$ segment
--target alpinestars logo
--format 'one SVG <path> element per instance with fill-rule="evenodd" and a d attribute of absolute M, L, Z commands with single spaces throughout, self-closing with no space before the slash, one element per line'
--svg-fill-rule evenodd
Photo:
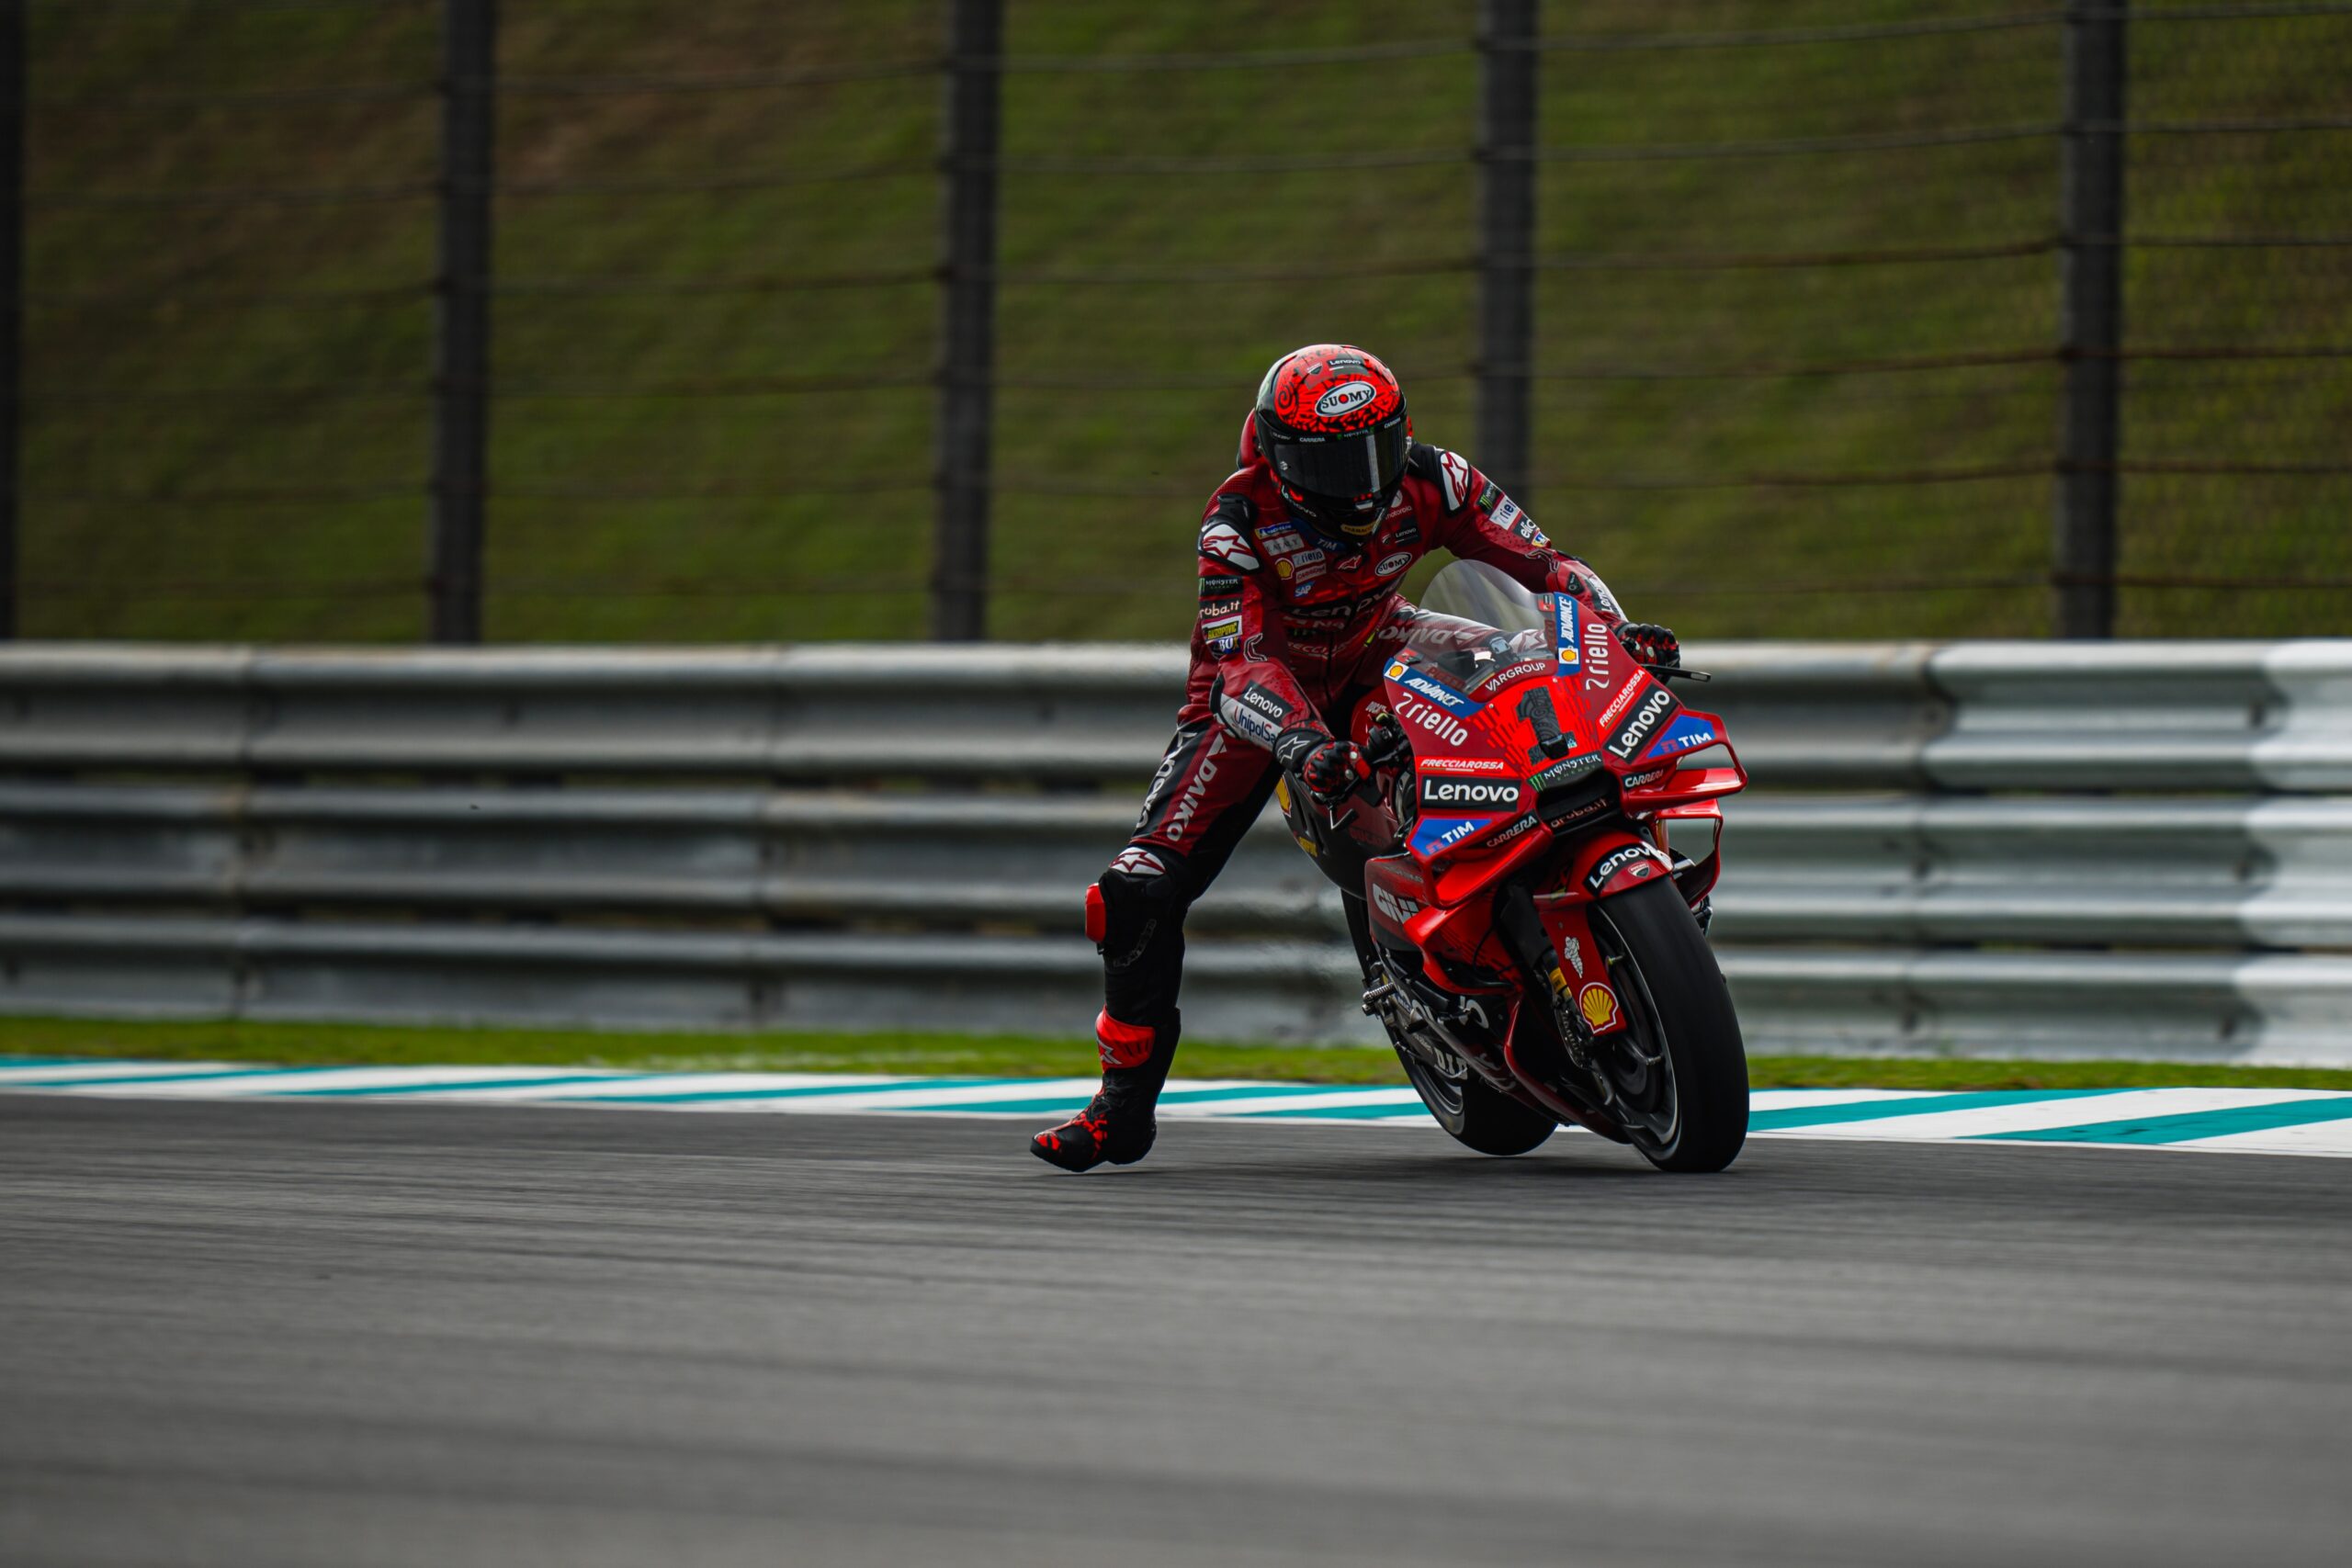
<path fill-rule="evenodd" d="M 1259 570 L 1261 562 L 1241 534 L 1229 524 L 1218 521 L 1208 524 L 1200 536 L 1199 551 L 1203 558 L 1230 571 L 1248 573 Z"/>
<path fill-rule="evenodd" d="M 1421 779 L 1421 804 L 1426 807 L 1482 807 L 1498 810 L 1517 807 L 1521 795 L 1521 785 L 1510 782 L 1429 776 Z"/>
<path fill-rule="evenodd" d="M 1439 461 L 1445 510 L 1449 513 L 1460 511 L 1469 495 L 1471 468 L 1467 461 L 1453 452 L 1448 450 L 1441 452 Z"/>
<path fill-rule="evenodd" d="M 1156 876 L 1165 874 L 1165 864 L 1159 856 L 1141 847 L 1132 846 L 1120 853 L 1111 863 L 1110 869 L 1138 876 Z"/>

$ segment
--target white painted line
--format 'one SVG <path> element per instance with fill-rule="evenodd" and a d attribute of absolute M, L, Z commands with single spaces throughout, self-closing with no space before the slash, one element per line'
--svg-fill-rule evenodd
<path fill-rule="evenodd" d="M 2199 1139 L 2171 1146 L 2191 1147 L 2205 1151 L 2285 1154 L 2352 1157 L 2352 1117 L 2331 1121 L 2230 1134 Z"/>
<path fill-rule="evenodd" d="M 1252 1120 L 1271 1120 L 1275 1111 L 1291 1112 L 1359 1106 L 1367 1108 L 1420 1104 L 1418 1096 L 1408 1086 L 1363 1089 L 1336 1089 L 1325 1093 L 1302 1093 L 1278 1096 L 1256 1095 L 1160 1104 L 1158 1114 L 1162 1117 L 1209 1117 L 1253 1112 L 1267 1112 Z"/>
<path fill-rule="evenodd" d="M 962 1114 L 1032 1122 L 1048 1114 L 1039 1105 L 1081 1104 L 1098 1087 L 1095 1077 L 941 1083 L 900 1075 L 778 1074 L 752 1072 L 657 1073 L 537 1066 L 372 1067 L 281 1069 L 232 1064 L 96 1061 L 0 1069 L 0 1089 L 114 1098 L 314 1100 L 348 1094 L 354 1102 L 392 1100 L 783 1114 Z M 2110 1122 L 2233 1111 L 2318 1100 L 2352 1100 L 2342 1091 L 2226 1089 L 2164 1089 L 2030 1098 L 1962 1110 L 1931 1110 L 1756 1131 L 1758 1139 L 1948 1142 Z M 1164 1119 L 1435 1130 L 1408 1088 L 1277 1085 L 1238 1080 L 1177 1080 L 1159 1110 Z M 2089 1141 L 2056 1146 L 2167 1148 L 2352 1157 L 2352 1118 L 2154 1145 Z M 1940 1091 L 1766 1089 L 1751 1096 L 1758 1114 L 1938 1100 Z M 1995 1141 L 1977 1146 L 2051 1146 L 2045 1140 Z"/>
<path fill-rule="evenodd" d="M 907 1087 L 912 1080 L 900 1077 L 749 1073 L 722 1075 L 649 1074 L 616 1083 L 560 1087 L 531 1097 L 552 1102 L 619 1100 L 656 1108 L 734 1111 L 888 1111 L 1069 1096 L 1081 1102 L 1100 1086 L 1097 1077 L 1043 1080 L 993 1081 L 976 1085 Z M 830 1087 L 845 1091 L 798 1096 L 782 1091 Z"/>
<path fill-rule="evenodd" d="M 1923 1097 L 1939 1091 L 1901 1090 L 1849 1088 L 1833 1089 L 1770 1089 L 1750 1090 L 1750 1113 L 1799 1107 L 1820 1107 Z"/>
<path fill-rule="evenodd" d="M 1871 1141 L 1948 1141 L 2003 1133 L 2044 1130 L 2144 1116 L 2167 1115 L 2273 1103 L 2312 1098 L 2310 1090 L 2224 1089 L 2157 1089 L 2060 1098 L 1944 1111 L 1758 1131 L 1753 1136 Z"/>
<path fill-rule="evenodd" d="M 901 1080 L 887 1075 L 837 1075 L 761 1073 L 614 1073 L 598 1082 L 492 1083 L 492 1087 L 474 1089 L 457 1087 L 435 1094 L 434 1098 L 480 1102 L 519 1102 L 598 1099 L 651 1094 L 722 1093 L 748 1090 L 780 1091 L 838 1085 L 881 1087 Z M 491 1073 L 484 1076 L 493 1080 L 504 1076 L 523 1077 Z"/>
<path fill-rule="evenodd" d="M 289 1070 L 240 1068 L 238 1077 L 176 1077 L 158 1082 L 113 1082 L 73 1088 L 72 1092 L 114 1098 L 243 1099 L 287 1097 L 300 1092 L 362 1089 L 398 1089 L 394 1099 L 423 1095 L 440 1086 L 455 1089 L 470 1080 L 498 1081 L 525 1077 L 553 1078 L 576 1076 L 577 1069 L 455 1067 L 372 1067 Z"/>
<path fill-rule="evenodd" d="M 93 1061 L 81 1064 L 0 1068 L 0 1084 L 36 1087 L 49 1082 L 123 1077 L 152 1077 L 214 1074 L 225 1071 L 266 1071 L 275 1069 L 251 1065 L 198 1062 L 119 1062 Z"/>

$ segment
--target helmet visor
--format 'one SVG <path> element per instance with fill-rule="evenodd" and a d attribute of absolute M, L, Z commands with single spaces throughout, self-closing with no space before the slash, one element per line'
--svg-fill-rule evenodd
<path fill-rule="evenodd" d="M 1403 473 L 1408 443 L 1402 413 L 1371 429 L 1331 435 L 1274 434 L 1270 443 L 1269 459 L 1281 480 L 1308 494 L 1348 499 L 1387 493 Z"/>

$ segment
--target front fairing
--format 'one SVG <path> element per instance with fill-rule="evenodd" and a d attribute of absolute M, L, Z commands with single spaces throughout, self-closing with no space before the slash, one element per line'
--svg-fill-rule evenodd
<path fill-rule="evenodd" d="M 1532 595 L 1478 563 L 1456 563 L 1440 576 L 1439 586 L 1463 572 L 1510 628 L 1439 615 L 1408 636 L 1382 673 L 1385 696 L 1414 746 L 1413 787 L 1397 792 L 1398 829 L 1409 852 L 1424 864 L 1442 904 L 1455 902 L 1531 857 L 1538 846 L 1575 837 L 1603 824 L 1720 797 L 1747 782 L 1719 716 L 1688 707 L 1617 643 L 1611 624 L 1571 595 Z"/>

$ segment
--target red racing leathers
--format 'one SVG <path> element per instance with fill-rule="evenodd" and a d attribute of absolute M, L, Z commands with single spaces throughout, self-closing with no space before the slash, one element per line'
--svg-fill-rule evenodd
<path fill-rule="evenodd" d="M 1272 475 L 1245 433 L 1241 466 L 1210 498 L 1199 543 L 1199 612 L 1191 643 L 1191 671 L 1176 742 L 1151 789 L 1134 843 L 1190 853 L 1223 810 L 1246 799 L 1267 774 L 1276 738 L 1303 725 L 1342 735 L 1352 702 L 1372 685 L 1417 612 L 1396 587 L 1418 558 L 1435 547 L 1492 565 L 1533 592 L 1569 591 L 1615 623 L 1623 615 L 1598 576 L 1554 548 L 1525 511 L 1459 456 L 1421 444 L 1412 447 L 1398 494 L 1379 524 L 1362 542 L 1337 547 L 1289 514 Z M 1184 747 L 1188 734 L 1205 739 L 1211 722 L 1224 734 L 1217 742 Z"/>
<path fill-rule="evenodd" d="M 1238 468 L 1211 496 L 1199 542 L 1199 603 L 1188 688 L 1176 732 L 1148 794 L 1133 839 L 1102 878 L 1091 921 L 1106 964 L 1105 1012 L 1097 1028 L 1106 1067 L 1137 1065 L 1173 1042 L 1185 910 L 1212 881 L 1272 792 L 1276 739 L 1306 727 L 1345 738 L 1348 716 L 1419 613 L 1396 588 L 1419 558 L 1437 547 L 1496 567 L 1532 591 L 1574 592 L 1613 625 L 1623 616 L 1600 578 L 1554 547 L 1524 511 L 1458 455 L 1416 443 L 1394 502 L 1364 539 L 1337 545 L 1292 514 L 1246 426 Z"/>

